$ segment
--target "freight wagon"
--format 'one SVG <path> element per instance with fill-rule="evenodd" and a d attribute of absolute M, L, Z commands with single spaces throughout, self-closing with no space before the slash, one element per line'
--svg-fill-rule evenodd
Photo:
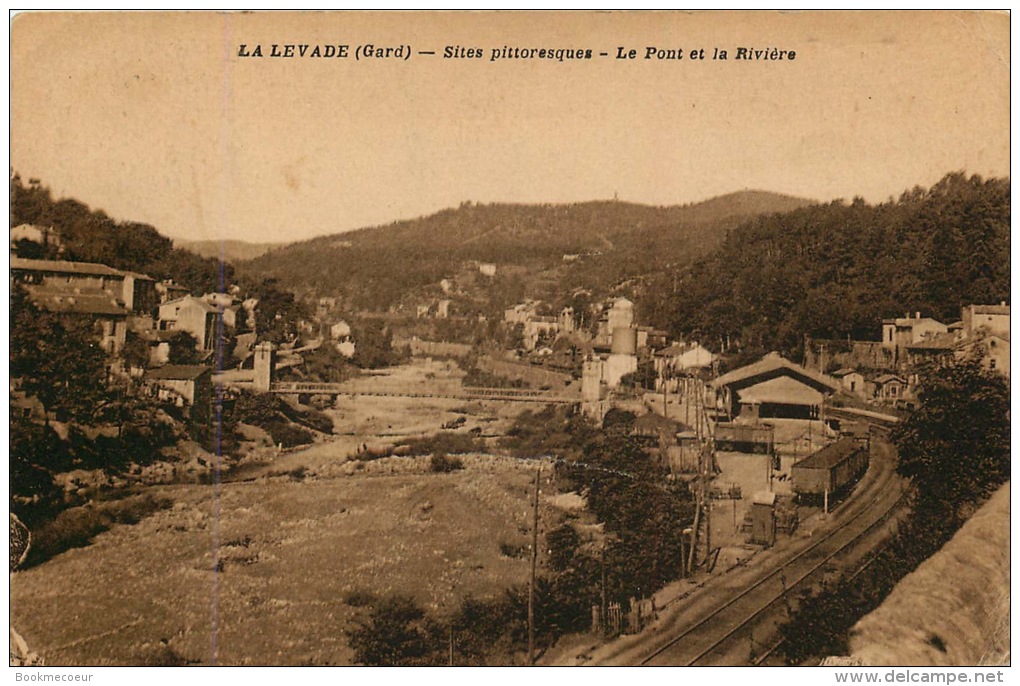
<path fill-rule="evenodd" d="M 829 498 L 838 497 L 844 494 L 855 484 L 868 468 L 869 462 L 869 451 L 852 437 L 844 437 L 807 457 L 792 466 L 793 491 L 802 499 L 821 500 L 827 493 Z"/>
<path fill-rule="evenodd" d="M 743 424 L 728 422 L 720 422 L 715 425 L 715 443 L 718 450 L 751 453 L 773 454 L 774 450 L 774 427 L 768 424 Z"/>

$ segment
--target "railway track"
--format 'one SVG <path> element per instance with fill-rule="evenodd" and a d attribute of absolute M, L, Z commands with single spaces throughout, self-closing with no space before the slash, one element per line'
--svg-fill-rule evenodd
<path fill-rule="evenodd" d="M 808 585 L 839 556 L 853 549 L 855 545 L 885 523 L 903 499 L 903 490 L 894 484 L 890 445 L 882 443 L 881 450 L 887 454 L 881 464 L 882 473 L 876 476 L 873 487 L 877 494 L 862 501 L 857 501 L 852 510 L 841 513 L 844 518 L 838 526 L 784 560 L 778 566 L 723 601 L 697 614 L 687 626 L 640 660 L 641 665 L 692 666 L 702 664 L 734 664 L 718 661 L 739 648 L 739 640 L 751 637 L 751 631 L 757 623 L 766 619 L 769 611 L 788 597 L 790 593 Z M 775 650 L 777 644 L 769 647 L 768 654 Z M 750 662 L 760 662 L 751 657 Z"/>

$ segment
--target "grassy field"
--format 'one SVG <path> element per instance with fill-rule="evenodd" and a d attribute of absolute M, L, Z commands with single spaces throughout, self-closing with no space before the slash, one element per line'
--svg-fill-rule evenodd
<path fill-rule="evenodd" d="M 357 595 L 365 591 L 380 595 L 396 591 L 413 595 L 426 608 L 447 612 L 459 597 L 488 595 L 527 578 L 528 560 L 503 556 L 500 548 L 527 546 L 529 522 L 528 490 L 534 471 L 510 460 L 468 459 L 466 470 L 450 474 L 408 473 L 390 476 L 367 474 L 304 482 L 285 475 L 223 486 L 178 486 L 158 489 L 175 504 L 133 526 L 116 525 L 85 548 L 70 550 L 39 566 L 14 575 L 11 583 L 12 623 L 50 666 L 159 663 L 228 664 L 346 664 L 351 656 L 344 642 L 344 628 L 356 614 Z"/>
<path fill-rule="evenodd" d="M 276 456 L 272 448 L 243 474 L 245 481 L 149 487 L 152 495 L 174 503 L 133 525 L 115 525 L 84 548 L 72 549 L 11 577 L 11 621 L 48 665 L 199 664 L 347 664 L 351 658 L 343 630 L 360 611 L 358 597 L 367 591 L 378 596 L 397 591 L 414 596 L 425 609 L 442 613 L 452 610 L 460 597 L 493 595 L 528 578 L 527 554 L 500 551 L 525 551 L 529 540 L 530 513 L 528 495 L 535 468 L 515 460 L 466 455 L 464 470 L 448 474 L 429 474 L 427 458 L 390 458 L 355 464 L 346 459 L 363 442 L 393 442 L 397 436 L 439 431 L 441 425 L 465 412 L 463 401 L 363 397 L 343 399 L 332 412 L 342 435 L 299 451 Z M 455 367 L 425 362 L 398 368 L 374 380 L 374 384 L 459 384 Z M 523 407 L 504 404 L 470 409 L 468 427 L 505 425 Z M 553 522 L 555 508 L 549 505 L 543 518 Z"/>

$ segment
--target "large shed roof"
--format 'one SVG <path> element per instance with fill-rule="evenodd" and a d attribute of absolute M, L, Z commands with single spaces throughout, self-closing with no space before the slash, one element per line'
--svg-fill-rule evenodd
<path fill-rule="evenodd" d="M 729 387 L 732 391 L 761 383 L 777 377 L 785 376 L 795 378 L 805 385 L 809 386 L 822 393 L 832 393 L 840 390 L 840 385 L 834 380 L 821 374 L 809 370 L 784 358 L 776 352 L 767 355 L 757 362 L 731 371 L 717 378 L 712 384 L 715 388 Z"/>
<path fill-rule="evenodd" d="M 861 448 L 857 442 L 851 437 L 845 437 L 812 454 L 794 465 L 793 469 L 829 469 L 842 462 L 855 452 Z"/>
<path fill-rule="evenodd" d="M 737 391 L 740 403 L 767 403 L 797 405 L 820 405 L 824 399 L 823 394 L 806 384 L 792 377 L 781 376 Z"/>

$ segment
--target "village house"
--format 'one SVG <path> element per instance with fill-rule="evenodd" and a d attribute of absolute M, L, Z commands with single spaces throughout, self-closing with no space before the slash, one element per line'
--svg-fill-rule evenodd
<path fill-rule="evenodd" d="M 352 332 L 350 325 L 345 321 L 342 320 L 335 323 L 330 327 L 330 337 L 334 340 L 343 340 L 348 338 L 351 336 Z"/>
<path fill-rule="evenodd" d="M 637 326 L 637 347 L 641 350 L 658 350 L 666 347 L 668 340 L 668 336 L 667 332 L 647 326 Z"/>
<path fill-rule="evenodd" d="M 509 325 L 524 325 L 528 320 L 537 315 L 537 310 L 539 305 L 539 301 L 530 300 L 523 303 L 516 304 L 504 310 L 504 322 Z"/>
<path fill-rule="evenodd" d="M 559 321 L 557 317 L 536 315 L 527 320 L 524 325 L 524 347 L 528 350 L 535 350 L 539 342 L 544 340 L 551 344 L 555 338 L 559 330 Z"/>
<path fill-rule="evenodd" d="M 955 352 L 959 358 L 977 353 L 981 358 L 982 365 L 989 369 L 997 372 L 1010 379 L 1010 338 L 1008 334 L 987 333 L 981 332 L 977 335 L 966 339 L 957 344 Z"/>
<path fill-rule="evenodd" d="M 923 365 L 944 363 L 978 352 L 984 365 L 990 369 L 995 369 L 1009 377 L 1010 314 L 1008 305 L 1001 303 L 997 305 L 968 305 L 961 309 L 961 321 L 948 325 L 945 333 L 927 333 L 905 346 L 905 357 L 901 359 L 908 371 L 914 373 Z M 910 380 L 916 384 L 916 375 L 911 375 Z M 884 399 L 895 399 L 893 395 Z"/>
<path fill-rule="evenodd" d="M 893 374 L 882 374 L 873 381 L 875 388 L 875 398 L 884 402 L 893 402 L 905 398 L 907 394 L 908 382 L 906 378 Z"/>
<path fill-rule="evenodd" d="M 117 301 L 131 312 L 151 315 L 156 300 L 155 280 L 145 275 L 115 269 L 103 264 L 53 260 L 40 260 L 11 257 L 10 274 L 12 284 L 43 287 L 52 292 L 58 292 L 70 295 L 104 295 Z"/>
<path fill-rule="evenodd" d="M 561 334 L 569 334 L 575 331 L 574 309 L 568 306 L 563 308 L 560 312 L 558 321 L 559 323 L 559 330 Z"/>
<path fill-rule="evenodd" d="M 198 365 L 165 365 L 145 371 L 143 382 L 150 395 L 162 401 L 188 410 L 190 418 L 197 421 L 208 420 L 212 394 L 211 371 L 209 367 Z"/>
<path fill-rule="evenodd" d="M 134 313 L 151 318 L 159 302 L 159 297 L 156 291 L 156 280 L 146 275 L 132 272 L 124 272 L 125 277 L 124 288 L 124 296 L 125 306 Z"/>
<path fill-rule="evenodd" d="M 200 298 L 192 296 L 166 302 L 159 306 L 159 329 L 165 331 L 186 331 L 196 338 L 198 350 L 207 351 L 214 349 L 217 337 L 221 331 L 222 315 L 220 309 Z"/>
<path fill-rule="evenodd" d="M 168 363 L 170 356 L 170 340 L 176 332 L 172 331 L 149 330 L 140 333 L 142 340 L 146 342 L 148 346 L 148 358 L 149 366 L 160 366 Z"/>
<path fill-rule="evenodd" d="M 998 305 L 970 305 L 962 308 L 961 318 L 963 325 L 964 336 L 969 337 L 976 335 L 979 331 L 983 330 L 989 333 L 1008 337 L 1010 333 L 1010 306 L 1003 301 Z"/>
<path fill-rule="evenodd" d="M 356 344 L 352 339 L 348 338 L 345 340 L 334 342 L 335 349 L 342 355 L 347 358 L 353 358 L 356 351 Z"/>
<path fill-rule="evenodd" d="M 59 236 L 52 227 L 45 227 L 28 224 L 23 224 L 10 228 L 10 250 L 12 254 L 17 255 L 22 241 L 28 241 L 37 245 L 36 250 L 50 248 L 54 249 L 59 253 L 62 247 Z M 31 257 L 26 254 L 19 257 Z"/>
<path fill-rule="evenodd" d="M 179 299 L 190 295 L 190 290 L 183 286 L 175 283 L 171 280 L 165 280 L 157 283 L 155 287 L 159 300 L 160 304 Z"/>
<path fill-rule="evenodd" d="M 679 342 L 654 353 L 653 357 L 656 374 L 657 388 L 661 390 L 665 382 L 668 392 L 673 392 L 677 390 L 679 382 L 679 377 L 697 370 L 709 369 L 718 357 L 697 342 Z"/>
<path fill-rule="evenodd" d="M 99 337 L 99 345 L 107 354 L 118 355 L 123 349 L 126 341 L 127 323 L 130 312 L 117 301 L 102 292 L 88 292 L 68 294 L 64 291 L 42 287 L 27 286 L 26 290 L 30 298 L 38 307 L 57 314 L 85 319 L 92 322 Z"/>
<path fill-rule="evenodd" d="M 905 349 L 906 354 L 904 359 L 909 371 L 916 370 L 920 365 L 931 362 L 937 362 L 941 360 L 947 360 L 954 356 L 956 347 L 959 342 L 958 333 L 950 332 L 947 327 L 947 333 L 926 336 L 916 342 L 908 344 Z"/>
<path fill-rule="evenodd" d="M 316 312 L 317 316 L 321 319 L 326 317 L 337 308 L 337 304 L 338 302 L 336 297 L 323 296 L 318 298 Z"/>
<path fill-rule="evenodd" d="M 894 364 L 901 364 L 906 362 L 907 350 L 908 346 L 921 342 L 924 338 L 947 333 L 949 329 L 946 325 L 927 317 L 922 318 L 920 312 L 916 312 L 914 317 L 906 316 L 902 318 L 885 319 L 882 323 L 882 347 L 892 353 Z"/>
<path fill-rule="evenodd" d="M 866 389 L 866 381 L 864 376 L 855 370 L 850 368 L 841 368 L 830 375 L 839 381 L 844 391 L 853 395 L 863 398 L 868 396 Z"/>
<path fill-rule="evenodd" d="M 490 278 L 495 276 L 497 272 L 497 265 L 493 263 L 481 263 L 478 267 L 480 273 L 485 276 Z"/>

